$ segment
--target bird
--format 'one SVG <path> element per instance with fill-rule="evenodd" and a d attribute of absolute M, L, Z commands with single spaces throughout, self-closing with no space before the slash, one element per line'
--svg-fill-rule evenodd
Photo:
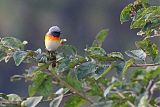
<path fill-rule="evenodd" d="M 62 45 L 63 43 L 63 41 L 60 37 L 61 33 L 61 29 L 57 26 L 52 26 L 52 28 L 51 26 L 45 36 L 45 47 L 47 51 L 51 52 L 52 51 L 56 51 L 58 47 Z"/>
<path fill-rule="evenodd" d="M 45 46 L 48 56 L 49 54 L 48 61 L 51 61 L 52 62 L 52 66 L 55 67 L 56 65 L 56 53 L 57 55 L 56 51 L 58 48 L 59 47 L 64 44 L 64 42 L 68 41 L 65 39 L 61 39 L 60 37 L 61 33 L 61 29 L 57 26 L 52 26 L 52 28 L 51 26 L 45 36 Z"/>

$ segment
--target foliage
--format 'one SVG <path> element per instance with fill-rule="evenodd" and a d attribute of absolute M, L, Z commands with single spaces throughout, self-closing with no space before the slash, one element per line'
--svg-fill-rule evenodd
<path fill-rule="evenodd" d="M 150 107 L 159 106 L 159 97 L 155 94 L 159 92 L 160 84 L 160 62 L 160 58 L 157 43 L 150 38 L 159 37 L 160 35 L 160 6 L 153 6 L 149 4 L 148 0 L 135 0 L 134 2 L 129 4 L 123 9 L 121 13 L 120 18 L 121 23 L 129 21 L 131 22 L 130 28 L 133 29 L 137 28 L 140 30 L 137 34 L 141 36 L 141 40 L 135 42 L 136 48 L 138 49 L 129 50 L 125 52 L 126 56 L 119 52 L 113 52 L 109 53 L 105 51 L 102 47 L 102 45 L 108 35 L 108 29 L 104 29 L 98 33 L 96 37 L 91 46 L 86 48 L 83 55 L 79 54 L 79 53 L 75 47 L 71 45 L 64 45 L 59 48 L 56 53 L 52 54 L 53 55 L 41 51 L 41 49 L 34 50 L 25 50 L 26 41 L 23 42 L 16 38 L 12 37 L 4 37 L 0 39 L 0 61 L 4 61 L 7 63 L 12 57 L 17 67 L 18 66 L 23 63 L 35 64 L 29 68 L 21 75 L 15 75 L 11 77 L 11 81 L 15 81 L 24 79 L 31 84 L 28 87 L 28 91 L 29 97 L 25 98 L 15 94 L 8 94 L 0 93 L 0 106 L 25 107 L 35 107 L 41 102 L 48 101 L 50 107 L 57 107 L 61 105 L 62 102 L 65 107 L 79 107 L 83 106 L 100 107 Z M 65 102 L 64 98 L 68 98 Z M 54 56 L 56 59 L 52 60 Z M 127 55 L 130 58 L 126 58 Z"/>

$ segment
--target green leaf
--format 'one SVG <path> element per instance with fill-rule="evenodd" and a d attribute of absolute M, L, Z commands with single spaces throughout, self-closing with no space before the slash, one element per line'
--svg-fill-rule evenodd
<path fill-rule="evenodd" d="M 138 105 L 138 107 L 148 107 L 148 95 L 146 94 L 143 96 L 142 96 Z"/>
<path fill-rule="evenodd" d="M 144 76 L 144 80 L 147 81 L 148 81 L 155 78 L 159 75 L 160 75 L 160 67 L 150 67 L 150 70 L 149 67 L 145 75 Z"/>
<path fill-rule="evenodd" d="M 86 62 L 86 58 L 82 57 L 84 56 L 77 55 L 74 57 L 69 59 L 71 60 L 69 64 L 70 69 L 71 68 L 74 68 L 75 66 L 80 64 Z M 67 63 L 67 65 L 68 65 L 68 64 Z"/>
<path fill-rule="evenodd" d="M 136 20 L 132 22 L 130 28 L 133 29 L 138 28 L 142 28 L 146 25 L 146 21 L 143 19 L 138 19 L 140 20 Z"/>
<path fill-rule="evenodd" d="M 67 52 L 65 51 L 70 52 L 74 55 L 77 54 L 77 50 L 76 47 L 75 47 L 72 45 L 61 45 L 63 46 L 59 47 L 59 49 L 66 53 Z"/>
<path fill-rule="evenodd" d="M 155 57 L 154 62 L 155 63 L 160 64 L 160 55 L 159 54 Z"/>
<path fill-rule="evenodd" d="M 32 96 L 36 94 L 37 93 L 38 93 L 44 96 L 48 96 L 52 91 L 52 78 L 45 73 L 41 71 L 36 71 L 34 74 L 33 83 L 31 85 L 30 84 L 28 88 L 29 96 Z"/>
<path fill-rule="evenodd" d="M 136 60 L 140 60 L 145 61 L 146 57 L 146 53 L 141 49 L 137 50 L 126 51 L 125 54 L 132 58 L 134 58 Z"/>
<path fill-rule="evenodd" d="M 100 75 L 97 79 L 97 80 L 105 76 L 115 67 L 115 63 L 113 63 Z"/>
<path fill-rule="evenodd" d="M 12 102 L 17 101 L 22 101 L 21 97 L 16 94 L 8 94 L 7 96 L 9 101 L 14 101 Z"/>
<path fill-rule="evenodd" d="M 149 31 L 149 30 L 158 28 L 160 25 L 160 19 L 155 19 L 147 23 L 146 24 L 143 28 L 142 31 Z"/>
<path fill-rule="evenodd" d="M 92 45 L 94 47 L 101 47 L 107 36 L 109 31 L 108 29 L 104 29 L 100 31 L 97 35 Z"/>
<path fill-rule="evenodd" d="M 147 8 L 143 8 L 139 10 L 138 9 L 136 16 L 134 20 L 146 20 L 146 22 L 149 22 L 150 21 L 152 17 L 154 17 L 158 14 L 160 14 L 160 9 L 159 11 L 160 7 L 160 6 L 151 6 Z"/>
<path fill-rule="evenodd" d="M 134 64 L 134 59 L 128 59 L 130 60 L 126 61 L 122 71 L 124 74 L 128 71 L 129 67 Z"/>
<path fill-rule="evenodd" d="M 124 60 L 124 59 L 123 55 L 119 52 L 113 52 L 109 54 L 107 54 L 107 60 Z"/>
<path fill-rule="evenodd" d="M 87 49 L 86 50 L 86 51 L 89 57 L 90 57 L 99 61 L 103 61 L 102 62 L 106 61 L 107 55 L 104 49 L 100 47 L 91 47 Z"/>
<path fill-rule="evenodd" d="M 90 84 L 91 89 L 89 90 L 87 94 L 91 96 L 102 96 L 103 94 L 99 86 L 98 87 L 98 83 L 94 82 Z"/>
<path fill-rule="evenodd" d="M 94 74 L 97 68 L 96 69 L 96 64 L 95 64 L 92 62 L 86 62 L 82 64 L 77 67 L 76 72 L 77 70 L 77 75 L 78 79 L 82 79 L 86 77 L 91 74 Z"/>
<path fill-rule="evenodd" d="M 69 66 L 70 60 L 68 57 L 66 57 L 64 58 L 59 61 L 59 65 L 57 66 L 57 70 L 55 71 L 60 72 L 68 71 L 69 70 Z"/>
<path fill-rule="evenodd" d="M 44 96 L 39 96 L 37 97 L 30 97 L 25 100 L 21 102 L 21 106 L 22 106 L 25 107 L 23 106 L 28 107 L 35 107 L 39 104 L 43 97 Z"/>
<path fill-rule="evenodd" d="M 70 98 L 65 102 L 64 107 L 81 107 L 82 105 L 86 103 L 86 101 L 78 96 L 70 96 L 72 97 L 68 97 Z"/>
<path fill-rule="evenodd" d="M 6 53 L 0 51 L 0 62 L 4 60 L 6 56 Z"/>
<path fill-rule="evenodd" d="M 123 23 L 130 20 L 131 17 L 130 16 L 131 11 L 133 4 L 129 4 L 121 11 L 120 18 L 121 23 Z"/>
<path fill-rule="evenodd" d="M 151 6 L 147 8 L 143 8 L 139 10 L 138 10 L 135 18 L 131 25 L 131 28 L 142 28 L 142 31 L 146 33 L 147 36 L 147 33 L 151 31 L 153 29 L 155 29 L 159 27 L 160 25 L 160 17 L 159 19 L 160 11 L 160 6 Z"/>
<path fill-rule="evenodd" d="M 150 1 L 148 0 L 135 0 L 138 1 L 140 3 L 148 3 Z"/>
<path fill-rule="evenodd" d="M 150 41 L 149 39 L 145 39 L 142 41 L 137 41 L 136 44 L 137 47 L 143 49 L 141 50 L 145 50 L 143 51 L 148 55 L 150 55 L 154 60 L 158 54 L 159 50 L 158 52 L 158 46 Z"/>
<path fill-rule="evenodd" d="M 134 81 L 144 80 L 145 72 L 145 70 L 140 68 L 141 69 L 138 69 L 134 70 L 132 75 L 131 76 L 131 80 Z"/>
<path fill-rule="evenodd" d="M 50 102 L 49 107 L 59 107 L 60 104 L 63 98 L 63 94 L 61 94 L 61 95 L 55 98 Z"/>
<path fill-rule="evenodd" d="M 15 62 L 16 66 L 19 66 L 23 61 L 26 57 L 27 56 L 27 52 L 23 51 L 16 51 L 15 53 L 14 51 L 13 58 Z"/>
<path fill-rule="evenodd" d="M 105 89 L 103 96 L 104 95 L 105 98 L 113 88 L 120 86 L 122 86 L 122 82 L 114 82 L 114 83 L 107 87 L 106 91 Z"/>
<path fill-rule="evenodd" d="M 3 93 L 0 93 L 0 98 L 8 99 L 7 95 Z"/>
<path fill-rule="evenodd" d="M 24 48 L 24 44 L 19 40 L 13 37 L 5 37 L 1 39 L 1 43 L 6 47 L 13 49 L 23 49 Z"/>
<path fill-rule="evenodd" d="M 78 90 L 81 90 L 82 88 L 82 83 L 75 77 L 74 77 L 69 73 L 66 78 L 65 81 L 70 85 Z"/>

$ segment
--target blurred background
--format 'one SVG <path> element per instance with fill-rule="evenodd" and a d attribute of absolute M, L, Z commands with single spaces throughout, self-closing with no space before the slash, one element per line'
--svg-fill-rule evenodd
<path fill-rule="evenodd" d="M 26 48 L 27 49 L 35 50 L 39 48 L 44 49 L 44 36 L 45 34 L 51 26 L 56 25 L 60 27 L 63 33 L 62 38 L 66 38 L 68 40 L 67 44 L 75 45 L 81 52 L 87 46 L 85 45 L 90 45 L 94 39 L 95 35 L 102 29 L 106 28 L 110 29 L 109 34 L 103 46 L 107 53 L 114 51 L 119 51 L 123 53 L 126 50 L 130 48 L 134 48 L 134 41 L 140 38 L 136 34 L 138 30 L 129 30 L 129 23 L 125 23 L 121 25 L 119 19 L 120 13 L 123 7 L 134 0 L 0 0 L 0 37 L 9 36 L 13 36 L 23 41 L 24 40 L 28 41 L 29 43 Z M 24 81 L 10 82 L 10 76 L 17 74 L 22 74 L 27 66 L 22 64 L 18 67 L 16 67 L 13 61 L 9 61 L 8 65 L 3 62 L 0 63 L 0 93 L 15 93 L 21 96 L 27 96 L 27 87 Z M 155 4 L 160 4 L 160 0 L 151 0 Z"/>

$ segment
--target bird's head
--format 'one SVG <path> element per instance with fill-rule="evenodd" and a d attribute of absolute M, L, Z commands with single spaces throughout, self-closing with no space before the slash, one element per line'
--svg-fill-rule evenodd
<path fill-rule="evenodd" d="M 52 26 L 47 33 L 49 35 L 51 35 L 55 37 L 59 37 L 61 33 L 61 29 L 57 26 Z"/>

